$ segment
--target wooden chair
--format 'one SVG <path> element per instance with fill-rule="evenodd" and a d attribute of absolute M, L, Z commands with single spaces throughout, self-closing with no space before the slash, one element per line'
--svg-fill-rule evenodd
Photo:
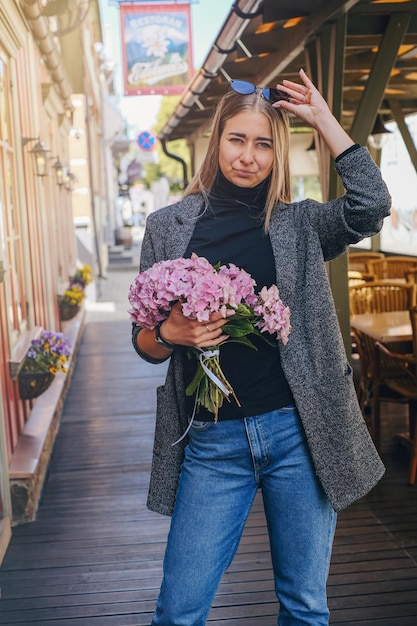
<path fill-rule="evenodd" d="M 374 280 L 389 279 L 405 279 L 405 273 L 410 270 L 417 269 L 417 258 L 408 256 L 390 256 L 383 259 L 370 260 L 369 265 L 369 272 L 374 275 Z"/>
<path fill-rule="evenodd" d="M 379 252 L 367 251 L 363 251 L 359 252 L 348 252 L 348 269 L 351 271 L 356 271 L 362 274 L 369 274 L 370 272 L 368 264 L 372 260 L 376 260 L 381 259 L 385 257 L 384 253 Z"/>
<path fill-rule="evenodd" d="M 363 332 L 355 329 L 351 329 L 351 333 L 352 343 L 355 347 L 355 351 L 352 350 L 352 358 L 355 358 L 355 352 L 359 361 L 360 370 L 359 375 L 359 379 L 356 384 L 356 390 L 359 404 L 366 423 L 371 434 L 373 437 L 373 432 L 372 419 L 370 415 L 371 411 L 371 401 L 372 389 L 374 381 L 374 377 L 371 358 L 370 357 L 374 349 L 375 342 Z"/>
<path fill-rule="evenodd" d="M 370 313 L 385 312 L 399 310 L 407 310 L 416 303 L 416 285 L 409 283 L 399 283 L 383 281 L 376 281 L 358 285 L 353 285 L 349 288 L 350 300 L 350 312 L 352 315 L 366 313 Z"/>
<path fill-rule="evenodd" d="M 417 284 L 417 268 L 415 269 L 409 270 L 405 272 L 405 278 L 406 282 Z"/>
<path fill-rule="evenodd" d="M 379 443 L 380 417 L 380 405 L 383 400 L 390 400 L 384 393 L 385 388 L 396 394 L 399 399 L 407 402 L 409 409 L 409 436 L 411 443 L 411 454 L 408 481 L 411 486 L 415 483 L 417 468 L 417 431 L 416 427 L 417 417 L 417 306 L 410 308 L 410 316 L 413 332 L 413 354 L 402 354 L 391 350 L 386 346 L 378 342 L 376 344 L 372 415 L 373 424 L 377 435 L 377 443 Z"/>
<path fill-rule="evenodd" d="M 376 281 L 357 285 L 353 285 L 349 288 L 350 296 L 350 311 L 351 315 L 367 313 L 378 313 L 402 310 L 408 310 L 416 303 L 416 294 L 417 286 L 410 283 L 393 283 Z M 370 419 L 367 414 L 370 409 L 375 375 L 375 340 L 370 336 L 359 331 L 351 332 L 355 348 L 359 356 L 360 364 L 360 378 L 358 388 L 358 400 L 370 431 L 375 441 L 378 437 L 378 428 L 375 427 L 373 413 Z"/>
<path fill-rule="evenodd" d="M 363 284 L 366 282 L 363 277 L 362 273 L 358 271 L 353 271 L 349 270 L 348 273 L 348 283 L 349 287 L 354 285 Z"/>

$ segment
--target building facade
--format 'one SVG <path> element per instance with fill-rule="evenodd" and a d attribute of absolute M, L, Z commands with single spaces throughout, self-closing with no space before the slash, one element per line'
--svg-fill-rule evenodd
<path fill-rule="evenodd" d="M 82 326 L 83 309 L 69 322 L 60 318 L 59 298 L 81 261 L 92 267 L 96 280 L 105 274 L 107 245 L 111 242 L 111 225 L 114 201 L 108 180 L 112 180 L 111 139 L 103 129 L 111 127 L 115 135 L 121 132 L 123 121 L 111 104 L 111 77 L 102 56 L 102 35 L 98 0 L 0 0 L 0 563 L 14 524 L 34 517 L 56 431 L 59 424 L 59 411 L 70 375 L 58 374 L 47 392 L 34 400 L 22 399 L 18 384 L 19 372 L 31 341 L 41 330 L 62 331 L 69 337 L 75 350 Z"/>

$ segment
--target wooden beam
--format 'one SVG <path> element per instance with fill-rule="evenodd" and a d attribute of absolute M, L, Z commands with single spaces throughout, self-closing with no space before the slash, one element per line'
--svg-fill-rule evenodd
<path fill-rule="evenodd" d="M 259 71 L 259 78 L 263 83 L 268 84 L 274 81 L 275 77 L 281 72 L 299 55 L 304 51 L 311 38 L 320 32 L 323 26 L 326 22 L 335 21 L 342 15 L 346 13 L 357 4 L 359 0 L 328 0 L 326 3 L 322 2 L 316 11 L 311 14 L 308 20 L 303 20 L 298 27 L 292 28 L 280 33 L 279 49 L 276 54 L 271 54 L 264 62 Z"/>
<path fill-rule="evenodd" d="M 400 131 L 405 144 L 409 155 L 413 165 L 417 173 L 417 150 L 412 137 L 410 133 L 409 129 L 405 121 L 399 102 L 395 100 L 388 100 L 388 102 L 392 112 L 394 118 Z"/>
<path fill-rule="evenodd" d="M 336 21 L 324 29 L 316 39 L 309 43 L 306 50 L 308 72 L 328 103 L 335 117 L 340 121 L 342 116 L 343 89 L 347 19 L 345 13 Z M 348 359 L 351 355 L 348 276 L 347 254 L 343 254 L 326 265 L 339 322 Z M 319 165 L 320 178 L 323 200 L 333 199 L 343 194 L 343 187 L 327 148 L 319 136 L 315 132 L 315 142 Z"/>
<path fill-rule="evenodd" d="M 396 13 L 391 16 L 382 40 L 373 66 L 362 97 L 357 110 L 350 132 L 353 139 L 358 143 L 365 144 L 370 133 L 374 122 L 393 68 L 398 54 L 398 50 L 403 41 L 404 36 L 407 31 L 411 16 L 411 13 Z"/>
<path fill-rule="evenodd" d="M 328 61 L 329 73 L 332 77 L 331 85 L 332 97 L 332 112 L 341 123 L 343 104 L 344 70 L 346 59 L 346 47 L 347 15 L 343 14 L 337 21 L 332 29 L 332 42 L 330 50 L 330 56 L 327 61 L 323 58 L 324 63 Z M 350 360 L 352 350 L 351 345 L 349 303 L 348 270 L 348 259 L 345 253 L 327 264 L 328 274 L 340 326 L 347 355 Z M 335 168 L 332 160 L 329 173 L 328 196 L 330 200 L 343 195 L 343 188 L 341 180 Z"/>

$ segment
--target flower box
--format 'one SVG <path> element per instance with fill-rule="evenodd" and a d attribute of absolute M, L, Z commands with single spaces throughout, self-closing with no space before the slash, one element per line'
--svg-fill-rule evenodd
<path fill-rule="evenodd" d="M 86 286 L 92 282 L 93 276 L 91 267 L 87 264 L 83 264 L 70 279 L 69 285 L 62 295 L 58 295 L 58 301 L 61 321 L 67 321 L 73 318 L 79 311 L 85 294 L 84 291 Z"/>
<path fill-rule="evenodd" d="M 59 306 L 60 313 L 60 317 L 61 321 L 67 321 L 72 319 L 80 310 L 80 305 L 78 304 L 70 304 L 65 302 L 61 302 Z"/>
<path fill-rule="evenodd" d="M 13 348 L 10 360 L 9 361 L 9 368 L 10 378 L 14 381 L 17 377 L 23 366 L 26 358 L 27 353 L 31 345 L 32 341 L 38 339 L 42 331 L 42 326 L 35 326 L 25 332 Z"/>
<path fill-rule="evenodd" d="M 54 373 L 46 372 L 21 371 L 18 376 L 19 396 L 24 400 L 34 399 L 40 395 L 49 388 L 54 378 Z"/>
<path fill-rule="evenodd" d="M 61 333 L 56 333 L 52 331 L 43 330 L 37 339 L 32 340 L 18 375 L 18 385 L 20 397 L 24 400 L 27 400 L 35 398 L 42 394 L 51 384 L 57 372 L 67 372 L 71 351 L 71 345 L 67 338 Z"/>

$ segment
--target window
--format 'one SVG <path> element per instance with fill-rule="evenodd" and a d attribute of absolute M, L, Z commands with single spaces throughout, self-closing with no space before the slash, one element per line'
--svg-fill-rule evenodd
<path fill-rule="evenodd" d="M 22 244 L 21 239 L 20 220 L 16 203 L 16 190 L 14 148 L 12 138 L 11 109 L 8 68 L 4 59 L 0 55 L 0 262 L 7 271 L 4 275 L 7 319 L 10 347 L 12 347 L 16 339 L 24 329 L 26 314 L 26 308 L 24 294 Z"/>
<path fill-rule="evenodd" d="M 381 169 L 384 180 L 387 184 L 392 197 L 392 205 L 391 216 L 385 219 L 381 235 L 381 250 L 399 254 L 416 255 L 417 245 L 417 175 L 400 132 L 394 122 L 386 125 L 392 132 L 382 150 Z M 417 144 L 417 115 L 410 115 L 405 121 L 415 144 Z"/>

